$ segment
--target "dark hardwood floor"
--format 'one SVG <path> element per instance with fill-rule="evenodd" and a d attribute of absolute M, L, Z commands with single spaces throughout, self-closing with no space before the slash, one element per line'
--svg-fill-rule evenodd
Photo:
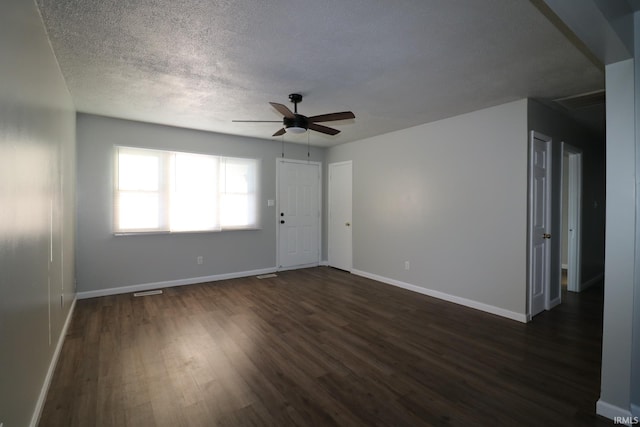
<path fill-rule="evenodd" d="M 400 426 L 610 426 L 611 422 L 593 413 L 599 394 L 602 318 L 602 284 L 577 295 L 565 293 L 562 305 L 523 324 L 417 294 L 333 269 L 322 267 L 278 273 L 278 277 L 261 280 L 249 278 L 166 289 L 163 295 L 135 298 L 129 294 L 78 301 L 49 392 L 39 426 L 364 426 L 377 425 Z"/>

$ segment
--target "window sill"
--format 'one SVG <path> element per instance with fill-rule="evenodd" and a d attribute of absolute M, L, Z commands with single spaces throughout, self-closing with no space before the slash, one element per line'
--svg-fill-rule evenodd
<path fill-rule="evenodd" d="M 230 228 L 219 230 L 205 230 L 183 231 L 151 231 L 129 232 L 114 232 L 113 236 L 117 237 L 128 236 L 136 236 L 159 235 L 177 235 L 208 234 L 219 233 L 223 232 L 244 231 L 257 231 L 263 229 L 260 227 L 253 227 L 251 228 Z"/>

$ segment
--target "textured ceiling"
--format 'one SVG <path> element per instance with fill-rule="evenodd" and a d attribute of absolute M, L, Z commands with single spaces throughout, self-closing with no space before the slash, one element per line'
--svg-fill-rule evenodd
<path fill-rule="evenodd" d="M 357 119 L 329 124 L 343 132 L 333 137 L 311 132 L 311 144 L 327 146 L 377 135 L 526 97 L 553 99 L 604 89 L 604 72 L 577 50 L 528 0 L 348 0 L 37 0 L 53 47 L 78 111 L 108 116 L 268 139 L 280 127 L 279 123 L 232 123 L 233 119 L 278 120 L 282 117 L 267 103 L 271 101 L 289 105 L 288 94 L 296 91 L 305 95 L 298 111 L 307 116 L 352 109 Z M 307 142 L 306 136 L 286 135 L 284 141 Z"/>

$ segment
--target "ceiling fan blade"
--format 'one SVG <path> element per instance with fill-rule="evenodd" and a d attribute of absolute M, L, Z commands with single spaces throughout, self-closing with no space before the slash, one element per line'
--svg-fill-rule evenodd
<path fill-rule="evenodd" d="M 294 118 L 295 116 L 293 112 L 286 106 L 282 104 L 271 102 L 269 102 L 273 107 L 285 117 L 290 118 Z"/>
<path fill-rule="evenodd" d="M 308 118 L 309 122 L 313 123 L 318 122 L 336 121 L 339 120 L 354 119 L 356 115 L 350 111 L 346 111 L 344 112 L 339 112 L 320 115 L 313 116 Z"/>
<path fill-rule="evenodd" d="M 309 123 L 308 128 L 309 129 L 319 132 L 331 135 L 335 135 L 341 132 L 339 130 L 325 126 L 314 123 Z"/>
<path fill-rule="evenodd" d="M 282 120 L 272 121 L 274 120 L 232 120 L 232 122 L 238 122 L 257 123 L 282 123 Z"/>
<path fill-rule="evenodd" d="M 278 136 L 283 135 L 286 131 L 286 129 L 285 128 L 281 128 L 281 129 L 274 133 L 272 136 Z"/>

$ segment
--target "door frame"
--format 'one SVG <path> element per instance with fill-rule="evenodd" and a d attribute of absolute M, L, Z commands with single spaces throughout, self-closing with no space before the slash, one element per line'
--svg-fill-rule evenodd
<path fill-rule="evenodd" d="M 311 267 L 320 265 L 322 246 L 322 163 L 308 160 L 299 160 L 280 157 L 276 159 L 276 213 L 275 217 L 276 233 L 276 269 L 280 271 Z M 280 205 L 281 201 L 280 194 L 280 179 L 282 163 L 290 163 L 314 165 L 318 167 L 318 220 L 317 229 L 318 255 L 317 260 L 309 264 L 286 267 L 281 267 L 280 256 L 280 228 L 279 224 L 280 218 L 278 214 L 281 210 Z"/>
<path fill-rule="evenodd" d="M 353 185 L 353 163 L 352 159 L 347 161 L 336 162 L 328 164 L 328 196 L 327 201 L 328 207 L 327 214 L 328 212 L 327 223 L 328 233 L 327 256 L 327 262 L 330 267 L 331 265 L 331 250 L 332 234 L 336 231 L 332 231 L 331 223 L 332 201 L 332 195 L 333 187 L 331 179 L 332 175 L 332 169 L 338 166 L 351 165 L 351 181 Z M 350 273 L 353 269 L 353 234 L 351 234 L 350 251 L 351 252 L 349 266 L 348 270 Z M 353 230 L 353 211 L 350 219 L 351 225 L 351 230 Z M 350 196 L 352 200 L 353 191 Z M 353 203 L 350 208 L 353 209 Z"/>
<path fill-rule="evenodd" d="M 561 196 L 560 200 L 563 200 L 563 194 L 565 186 L 564 177 L 564 158 L 568 156 L 568 181 L 567 185 L 568 193 L 568 204 L 567 209 L 569 230 L 562 230 L 562 220 L 560 225 L 561 235 L 563 239 L 568 239 L 567 243 L 568 247 L 567 267 L 567 290 L 575 292 L 581 292 L 581 250 L 582 178 L 582 169 L 583 167 L 582 150 L 562 141 L 561 148 L 562 159 L 561 166 Z M 563 206 L 561 203 L 561 218 L 564 218 Z M 573 239 L 568 234 L 572 230 L 573 234 Z"/>
<path fill-rule="evenodd" d="M 551 233 L 552 209 L 552 163 L 553 156 L 552 151 L 552 138 L 538 132 L 532 130 L 529 134 L 528 147 L 528 168 L 527 172 L 528 182 L 527 188 L 528 188 L 527 198 L 528 202 L 527 213 L 527 321 L 531 321 L 533 317 L 533 291 L 534 293 L 533 280 L 534 271 L 533 264 L 533 249 L 534 241 L 533 230 L 534 226 L 533 221 L 533 199 L 534 195 L 533 186 L 533 158 L 534 138 L 547 143 L 546 192 L 546 208 L 544 213 L 547 226 L 546 233 Z M 551 245 L 547 241 L 544 256 L 546 264 L 546 270 L 544 274 L 544 283 L 543 287 L 544 297 L 544 309 L 549 310 L 558 300 L 550 301 L 550 287 Z"/>

